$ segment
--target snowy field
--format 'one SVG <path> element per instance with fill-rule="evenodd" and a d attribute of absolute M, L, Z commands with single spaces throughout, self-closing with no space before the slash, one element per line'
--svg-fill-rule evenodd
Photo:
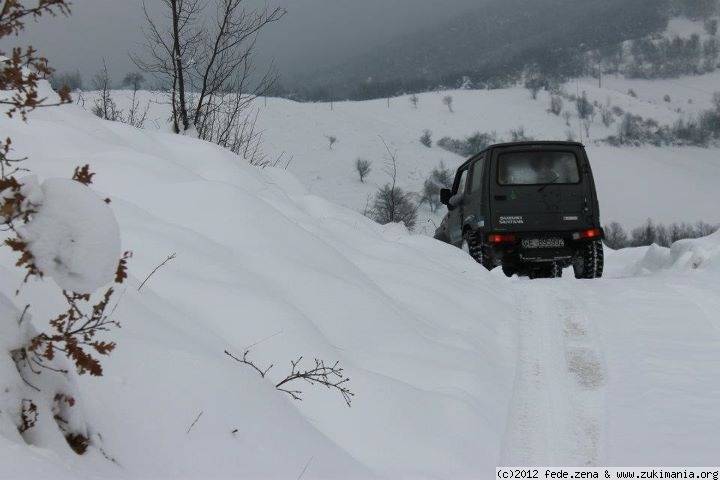
<path fill-rule="evenodd" d="M 380 227 L 356 212 L 384 178 L 382 136 L 398 153 L 404 186 L 418 189 L 430 169 L 442 160 L 453 167 L 463 160 L 437 148 L 427 149 L 416 141 L 426 127 L 438 138 L 525 126 L 528 135 L 557 137 L 565 131 L 564 120 L 546 114 L 546 98 L 533 102 L 523 89 L 494 92 L 454 91 L 456 114 L 448 113 L 437 94 L 424 94 L 416 111 L 405 98 L 372 102 L 304 105 L 271 99 L 261 115 L 268 153 L 294 155 L 289 170 L 251 168 L 217 147 L 193 139 L 101 121 L 74 105 L 33 112 L 28 123 L 2 118 L 3 131 L 39 178 L 70 177 L 75 166 L 89 163 L 96 172 L 94 187 L 102 197 L 109 196 L 120 226 L 123 250 L 132 250 L 131 277 L 115 314 L 124 327 L 113 335 L 119 348 L 106 360 L 103 378 L 76 377 L 79 404 L 94 440 L 88 454 L 80 458 L 48 426 L 28 445 L 0 410 L 0 478 L 304 478 L 465 479 L 492 478 L 495 465 L 709 465 L 717 463 L 717 433 L 720 428 L 720 236 L 675 244 L 672 249 L 653 248 L 608 252 L 608 277 L 598 281 L 544 280 L 507 279 L 498 271 L 488 273 L 461 251 L 395 226 Z M 606 219 L 636 224 L 646 219 L 718 221 L 720 158 L 717 150 L 590 148 Z M 298 355 L 342 362 L 356 395 L 350 409 L 335 392 L 303 385 L 304 401 L 297 402 L 272 387 Z M 18 307 L 31 302 L 34 325 L 42 329 L 63 305 L 57 287 L 48 279 L 28 285 L 12 301 Z M 7 268 L 16 258 L 5 248 L 0 252 L 0 292 L 13 292 L 23 279 L 21 270 Z M 240 354 L 251 345 L 251 357 L 261 365 L 276 364 L 266 379 L 225 356 L 224 349 Z M 351 168 L 357 155 L 376 162 L 368 185 L 359 184 Z M 171 252 L 177 257 L 156 273 L 140 293 L 136 287 Z M 0 382 L 18 384 L 12 368 L 2 368 Z M 337 135 L 338 144 L 331 152 L 323 135 Z M 0 400 L 13 393 L 0 388 Z"/>
<path fill-rule="evenodd" d="M 259 127 L 264 133 L 264 150 L 270 161 L 282 155 L 281 161 L 312 193 L 357 211 L 363 211 L 378 188 L 388 182 L 388 156 L 383 141 L 397 154 L 399 185 L 409 192 L 420 192 L 429 173 L 442 162 L 453 170 L 465 159 L 434 145 L 428 149 L 418 141 L 425 129 L 430 130 L 434 142 L 445 136 L 462 139 L 476 132 L 495 132 L 500 139 L 508 140 L 512 129 L 524 127 L 526 134 L 537 139 L 566 140 L 569 133 L 587 144 L 598 187 L 603 222 L 618 221 L 630 230 L 650 218 L 667 224 L 678 221 L 720 223 L 720 196 L 716 180 L 720 175 L 720 148 L 619 148 L 594 144 L 598 140 L 617 133 L 620 117 L 607 129 L 597 116 L 587 139 L 578 119 L 574 104 L 566 100 L 564 108 L 573 113 L 569 128 L 562 117 L 549 113 L 549 94 L 542 91 L 534 101 L 526 89 L 520 87 L 501 90 L 462 90 L 421 94 L 417 110 L 406 96 L 383 100 L 357 102 L 301 103 L 280 99 L 258 99 Z M 711 107 L 713 92 L 720 81 L 720 73 L 669 81 L 631 81 L 609 77 L 601 89 L 595 79 L 586 79 L 564 85 L 569 94 L 587 92 L 588 98 L 601 104 L 608 102 L 627 111 L 668 124 Z M 164 128 L 169 112 L 155 93 L 142 92 L 143 102 L 153 100 L 146 129 Z M 421 209 L 417 232 L 432 235 L 443 213 L 432 214 L 426 206 Z M 356 158 L 371 160 L 373 169 L 362 184 L 354 168 Z M 691 90 L 686 94 L 671 82 L 696 84 L 707 93 Z M 128 104 L 128 93 L 119 91 L 113 93 L 121 108 Z M 441 101 L 447 94 L 454 98 L 453 114 Z M 330 150 L 327 136 L 337 137 L 337 143 Z M 677 104 L 661 100 L 669 91 Z M 85 93 L 86 106 L 92 105 L 94 95 Z M 638 91 L 638 99 L 626 94 L 631 87 Z M 688 106 L 688 98 L 695 100 Z"/>

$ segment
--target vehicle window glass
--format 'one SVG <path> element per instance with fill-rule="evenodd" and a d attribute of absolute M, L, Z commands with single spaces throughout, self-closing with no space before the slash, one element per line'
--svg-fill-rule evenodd
<path fill-rule="evenodd" d="M 483 180 L 483 171 L 485 162 L 485 158 L 481 158 L 474 163 L 473 168 L 471 179 L 471 184 L 470 193 L 476 195 L 482 192 Z"/>
<path fill-rule="evenodd" d="M 456 190 L 455 190 L 454 194 L 462 194 L 465 192 L 466 186 L 467 181 L 468 171 L 466 168 L 461 174 L 459 182 L 456 186 Z"/>
<path fill-rule="evenodd" d="M 573 152 L 533 151 L 527 152 L 517 152 L 501 154 L 498 161 L 498 181 L 500 185 L 532 185 L 555 184 L 576 184 L 580 182 L 580 177 L 577 159 Z"/>

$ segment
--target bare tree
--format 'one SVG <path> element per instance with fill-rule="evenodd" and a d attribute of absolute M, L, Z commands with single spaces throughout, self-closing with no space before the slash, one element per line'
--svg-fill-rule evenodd
<path fill-rule="evenodd" d="M 391 179 L 391 183 L 389 183 L 380 188 L 375 195 L 372 208 L 369 212 L 372 219 L 381 224 L 396 223 L 402 222 L 410 230 L 414 229 L 417 221 L 417 213 L 418 205 L 413 199 L 413 194 L 406 192 L 397 185 L 397 153 L 391 151 L 388 145 L 383 138 L 383 143 L 389 156 L 389 160 L 387 172 Z"/>
<path fill-rule="evenodd" d="M 103 68 L 95 76 L 93 80 L 93 88 L 98 91 L 98 96 L 94 103 L 92 111 L 96 116 L 104 120 L 117 121 L 121 113 L 118 109 L 111 95 L 112 84 L 105 59 L 103 59 Z"/>
<path fill-rule="evenodd" d="M 248 0 L 212 0 L 208 3 L 200 0 L 161 0 L 166 10 L 166 22 L 172 27 L 164 28 L 145 11 L 146 20 L 145 41 L 146 58 L 134 56 L 135 63 L 144 71 L 159 77 L 170 91 L 173 108 L 173 126 L 177 133 L 195 128 L 199 137 L 218 144 L 244 156 L 252 163 L 260 162 L 260 134 L 256 131 L 257 112 L 252 111 L 252 103 L 259 96 L 265 95 L 273 87 L 276 78 L 271 67 L 263 74 L 256 73 L 253 61 L 256 42 L 261 29 L 285 16 L 285 9 L 265 6 L 258 9 L 248 6 Z M 204 12 L 208 5 L 215 5 L 214 15 Z M 211 17 L 209 25 L 203 20 Z"/>
<path fill-rule="evenodd" d="M 143 0 L 143 10 L 147 24 L 143 30 L 145 41 L 144 46 L 145 56 L 132 55 L 132 59 L 139 69 L 158 78 L 169 92 L 174 133 L 186 132 L 190 127 L 187 104 L 186 86 L 188 73 L 183 62 L 187 58 L 196 58 L 205 33 L 198 26 L 199 18 L 204 7 L 200 0 L 160 0 L 165 12 L 165 23 L 160 23 L 149 14 L 145 0 Z"/>
<path fill-rule="evenodd" d="M 366 176 L 370 173 L 371 169 L 372 162 L 366 159 L 361 158 L 357 158 L 355 164 L 356 171 L 358 172 L 361 182 L 363 183 Z"/>
<path fill-rule="evenodd" d="M 249 84 L 250 76 L 255 74 L 252 60 L 258 35 L 264 27 L 279 20 L 285 15 L 286 11 L 280 7 L 270 8 L 267 4 L 261 9 L 246 9 L 247 0 L 216 0 L 216 14 L 213 28 L 203 41 L 202 58 L 206 58 L 206 62 L 196 62 L 194 79 L 199 93 L 195 103 L 194 124 L 200 129 L 204 118 L 217 106 L 217 97 L 229 92 L 239 96 L 248 95 L 253 99 L 258 96 L 266 95 L 276 82 L 276 77 L 270 69 L 253 88 Z"/>
<path fill-rule="evenodd" d="M 141 73 L 137 72 L 131 72 L 127 73 L 123 80 L 122 84 L 123 86 L 132 88 L 135 91 L 139 91 L 145 81 L 144 77 Z"/>
<path fill-rule="evenodd" d="M 451 113 L 454 113 L 453 106 L 453 97 L 449 95 L 443 97 L 442 101 L 444 105 L 446 105 Z"/>

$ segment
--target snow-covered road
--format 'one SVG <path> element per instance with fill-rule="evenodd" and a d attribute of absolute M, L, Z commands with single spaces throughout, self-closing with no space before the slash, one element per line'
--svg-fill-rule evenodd
<path fill-rule="evenodd" d="M 676 272 L 652 276 L 624 277 L 619 273 L 598 281 L 575 281 L 568 271 L 564 280 L 515 281 L 520 337 L 515 385 L 501 461 L 503 465 L 667 465 L 712 465 L 718 461 L 717 444 L 706 442 L 720 426 L 720 289 L 715 276 L 707 274 Z"/>

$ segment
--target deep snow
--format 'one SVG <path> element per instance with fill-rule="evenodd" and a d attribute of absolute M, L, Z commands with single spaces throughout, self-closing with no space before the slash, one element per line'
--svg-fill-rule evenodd
<path fill-rule="evenodd" d="M 81 401 L 92 429 L 103 437 L 103 448 L 118 464 L 110 463 L 96 452 L 79 459 L 67 448 L 37 450 L 13 443 L 0 451 L 2 475 L 44 477 L 56 463 L 67 466 L 69 478 L 79 476 L 296 478 L 309 462 L 305 478 L 373 478 L 467 477 L 492 468 L 498 456 L 514 369 L 513 311 L 509 296 L 487 273 L 477 269 L 462 252 L 422 236 L 411 236 L 398 226 L 382 227 L 359 215 L 308 193 L 288 172 L 272 169 L 260 170 L 243 164 L 226 151 L 193 139 L 137 130 L 118 123 L 102 122 L 73 106 L 34 112 L 28 124 L 3 119 L 4 129 L 13 139 L 20 155 L 29 155 L 27 166 L 42 178 L 71 176 L 74 166 L 89 163 L 96 173 L 94 187 L 102 198 L 109 196 L 122 233 L 123 248 L 136 253 L 130 264 L 131 280 L 115 313 L 123 328 L 113 335 L 119 347 L 105 363 L 104 378 L 78 378 Z M 298 355 L 342 361 L 357 397 L 349 410 L 334 392 L 303 386 L 305 400 L 295 403 L 249 369 L 236 364 L 222 353 L 226 348 L 238 354 L 257 341 L 250 356 L 261 365 L 275 364 L 269 379 L 280 379 Z M 25 286 L 14 304 L 32 303 L 34 324 L 39 328 L 61 308 L 59 291 L 49 280 Z M 13 292 L 21 280 L 21 271 L 7 268 L 14 256 L 6 249 L 2 253 L 1 292 Z M 155 274 L 139 294 L 136 287 L 157 264 L 174 251 L 178 257 Z M 200 412 L 204 412 L 189 435 L 185 432 Z M 477 313 L 485 309 L 489 320 L 478 322 Z"/>
<path fill-rule="evenodd" d="M 493 124 L 481 111 L 460 113 L 475 98 L 504 108 L 507 122 L 556 126 L 521 90 L 506 92 L 455 92 L 457 114 L 443 113 L 436 94 L 423 95 L 420 113 L 407 108 L 401 119 L 385 115 L 382 103 L 336 104 L 334 115 L 318 113 L 328 105 L 298 105 L 283 100 L 269 101 L 266 137 L 268 151 L 297 146 L 290 171 L 251 168 L 220 148 L 192 139 L 98 120 L 75 105 L 33 112 L 28 124 L 2 119 L 2 126 L 39 178 L 70 177 L 75 166 L 89 163 L 96 172 L 94 187 L 118 218 L 124 250 L 132 250 L 131 277 L 115 314 L 124 327 L 113 335 L 119 347 L 105 362 L 104 378 L 75 378 L 85 418 L 113 463 L 94 448 L 82 458 L 57 441 L 29 448 L 18 435 L 0 429 L 0 477 L 13 478 L 490 478 L 497 464 L 700 465 L 717 461 L 716 435 L 720 422 L 720 333 L 717 316 L 720 287 L 717 266 L 718 235 L 676 247 L 704 260 L 685 268 L 636 269 L 649 253 L 644 249 L 608 253 L 608 278 L 596 281 L 557 280 L 529 281 L 486 272 L 461 251 L 395 225 L 383 227 L 322 197 L 349 204 L 371 189 L 354 180 L 350 161 L 367 147 L 381 163 L 382 145 L 374 136 L 382 132 L 403 158 L 407 181 L 419 181 L 439 159 L 460 162 L 440 150 L 414 145 L 424 123 L 436 122 L 437 135 L 470 133 L 469 118 Z M 716 222 L 717 150 L 593 149 L 593 156 L 605 209 L 631 220 L 652 216 L 659 220 L 698 218 Z M 349 409 L 334 392 L 303 386 L 305 400 L 296 403 L 272 387 L 298 355 L 342 361 L 357 396 Z M 12 307 L 2 304 L 0 322 L 14 321 L 22 304 L 31 303 L 34 326 L 39 329 L 63 306 L 57 287 L 47 280 L 26 285 Z M 14 292 L 23 277 L 7 248 L 0 251 L 0 293 Z M 237 354 L 252 345 L 251 357 L 261 365 L 276 364 L 266 380 L 223 355 L 225 348 Z M 331 126 L 343 132 L 334 152 L 328 152 L 321 133 Z M 177 255 L 137 293 L 137 286 L 169 253 Z M 656 182 L 637 183 L 638 172 L 647 172 Z M 675 186 L 680 206 L 666 190 Z"/>

